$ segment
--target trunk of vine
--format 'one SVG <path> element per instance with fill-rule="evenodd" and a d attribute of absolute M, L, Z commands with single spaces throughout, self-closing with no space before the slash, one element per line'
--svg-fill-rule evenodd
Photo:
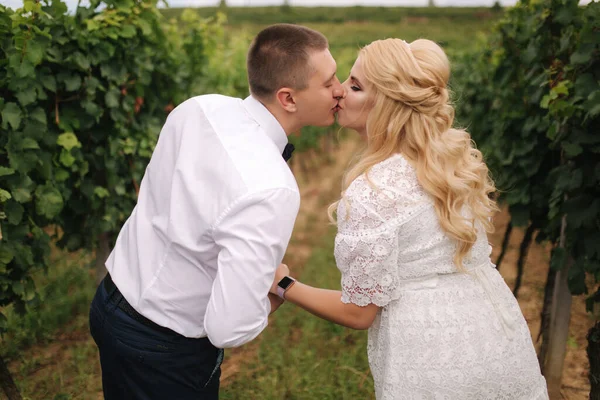
<path fill-rule="evenodd" d="M 496 268 L 498 271 L 508 248 L 509 242 L 513 227 L 512 222 L 509 222 L 506 229 L 502 243 L 501 250 L 496 262 Z"/>
<path fill-rule="evenodd" d="M 524 271 L 524 266 L 526 261 L 529 248 L 533 238 L 533 234 L 536 228 L 535 224 L 532 223 L 527 229 L 522 242 L 520 246 L 519 257 L 517 265 L 517 275 L 515 285 L 513 293 L 516 298 L 522 283 L 522 278 Z"/>
<path fill-rule="evenodd" d="M 600 400 L 600 321 L 597 321 L 595 325 L 590 329 L 587 336 L 588 344 L 587 352 L 590 365 L 589 377 L 590 385 L 591 386 L 589 400 Z"/>
<path fill-rule="evenodd" d="M 552 301 L 552 307 L 550 319 L 549 339 L 547 357 L 545 362 L 543 371 L 548 385 L 548 392 L 551 400 L 556 400 L 563 399 L 560 392 L 562 373 L 566 352 L 566 346 L 568 337 L 571 313 L 572 296 L 568 287 L 568 271 L 573 259 L 569 257 L 567 263 L 561 270 L 556 272 L 556 278 L 553 290 Z M 566 225 L 566 214 L 562 220 L 559 246 L 564 248 L 566 239 L 565 233 Z"/>
<path fill-rule="evenodd" d="M 96 284 L 100 284 L 100 283 L 106 275 L 107 271 L 105 265 L 106 260 L 108 257 L 110 252 L 109 239 L 108 233 L 103 233 L 99 235 L 98 246 L 96 252 L 95 268 L 96 272 Z"/>
<path fill-rule="evenodd" d="M 0 355 L 0 386 L 7 397 L 8 400 L 22 400 L 22 398 L 18 388 L 15 383 L 9 370 L 3 358 Z"/>
<path fill-rule="evenodd" d="M 545 284 L 543 306 L 541 314 L 540 331 L 536 341 L 541 341 L 541 345 L 538 357 L 538 361 L 541 369 L 543 369 L 547 355 L 548 350 L 552 304 L 553 291 L 556 279 L 556 271 L 550 268 L 547 275 L 546 286 Z"/>

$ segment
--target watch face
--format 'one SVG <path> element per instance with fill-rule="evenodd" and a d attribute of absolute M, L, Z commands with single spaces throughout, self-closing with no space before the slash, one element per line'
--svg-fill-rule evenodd
<path fill-rule="evenodd" d="M 286 276 L 280 280 L 278 284 L 278 286 L 285 290 L 285 289 L 289 288 L 288 287 L 293 281 L 294 280 L 287 276 Z"/>

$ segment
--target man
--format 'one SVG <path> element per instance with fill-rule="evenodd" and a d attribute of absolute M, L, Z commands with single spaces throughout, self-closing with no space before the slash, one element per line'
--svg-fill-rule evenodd
<path fill-rule="evenodd" d="M 250 47 L 247 64 L 251 96 L 243 100 L 217 95 L 198 96 L 184 102 L 171 112 L 163 128 L 142 182 L 137 205 L 123 227 L 106 264 L 109 273 L 98 289 L 90 310 L 90 330 L 99 348 L 105 399 L 217 399 L 223 348 L 235 347 L 251 341 L 266 327 L 269 314 L 282 304 L 278 297 L 268 294 L 274 275 L 287 247 L 299 207 L 300 198 L 296 181 L 282 157 L 289 134 L 309 125 L 325 126 L 333 123 L 343 89 L 336 75 L 336 64 L 329 51 L 327 40 L 322 34 L 301 26 L 279 24 L 267 28 L 258 34 Z"/>

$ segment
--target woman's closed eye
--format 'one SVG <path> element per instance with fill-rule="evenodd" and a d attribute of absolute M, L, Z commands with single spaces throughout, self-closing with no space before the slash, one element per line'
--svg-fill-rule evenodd
<path fill-rule="evenodd" d="M 361 90 L 360 87 L 356 86 L 357 85 L 353 85 L 349 88 L 351 88 L 351 90 L 355 91 L 359 91 Z"/>

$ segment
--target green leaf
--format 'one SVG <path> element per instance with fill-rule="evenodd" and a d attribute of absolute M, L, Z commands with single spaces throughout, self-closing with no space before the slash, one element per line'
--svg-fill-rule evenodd
<path fill-rule="evenodd" d="M 20 107 L 16 103 L 10 102 L 6 104 L 1 113 L 2 119 L 2 125 L 5 130 L 8 124 L 10 124 L 13 130 L 17 130 L 19 127 L 21 122 L 22 116 Z"/>
<path fill-rule="evenodd" d="M 575 94 L 583 98 L 587 98 L 591 93 L 599 88 L 599 84 L 591 73 L 587 73 L 580 75 L 577 79 L 575 83 Z"/>
<path fill-rule="evenodd" d="M 116 63 L 112 62 L 107 62 L 109 63 L 102 64 L 100 68 L 101 73 L 102 77 L 104 77 L 118 84 L 122 84 L 127 78 L 127 71 L 125 67 Z"/>
<path fill-rule="evenodd" d="M 26 137 L 22 139 L 21 145 L 21 149 L 25 150 L 30 149 L 28 150 L 35 149 L 40 149 L 38 142 L 31 138 Z"/>
<path fill-rule="evenodd" d="M 86 22 L 87 30 L 92 31 L 94 31 L 100 29 L 101 27 L 100 23 L 97 20 L 93 19 L 86 19 L 85 22 Z"/>
<path fill-rule="evenodd" d="M 590 95 L 587 100 L 584 104 L 583 106 L 587 109 L 588 113 L 591 117 L 595 117 L 600 114 L 600 90 L 597 90 Z"/>
<path fill-rule="evenodd" d="M 12 261 L 14 257 L 14 255 L 11 249 L 10 249 L 5 245 L 0 244 L 0 264 L 4 264 L 6 265 Z"/>
<path fill-rule="evenodd" d="M 587 293 L 587 289 L 585 281 L 585 270 L 583 265 L 584 263 L 583 261 L 579 261 L 570 268 L 568 272 L 568 286 L 570 290 L 571 294 L 576 295 Z"/>
<path fill-rule="evenodd" d="M 103 112 L 102 108 L 99 107 L 94 101 L 88 100 L 84 100 L 81 104 L 84 109 L 88 114 L 96 119 L 102 116 Z"/>
<path fill-rule="evenodd" d="M 5 167 L 0 166 L 0 176 L 4 176 L 11 175 L 15 172 L 15 170 L 11 168 Z"/>
<path fill-rule="evenodd" d="M 57 91 L 57 87 L 56 78 L 52 75 L 48 75 L 44 77 L 41 80 L 42 85 L 48 90 L 54 93 Z"/>
<path fill-rule="evenodd" d="M 60 154 L 59 159 L 60 163 L 65 166 L 67 167 L 71 167 L 74 163 L 76 160 L 70 152 L 69 150 L 63 149 Z"/>
<path fill-rule="evenodd" d="M 565 249 L 561 247 L 557 247 L 552 250 L 551 256 L 550 267 L 553 271 L 557 271 L 562 270 L 566 262 L 567 254 Z"/>
<path fill-rule="evenodd" d="M 20 187 L 22 188 L 13 189 L 12 194 L 15 200 L 21 203 L 25 203 L 30 201 L 31 199 L 31 191 L 26 188 Z"/>
<path fill-rule="evenodd" d="M 32 179 L 28 176 L 23 176 L 21 180 L 11 191 L 13 198 L 20 203 L 25 203 L 31 201 L 31 193 L 36 186 Z"/>
<path fill-rule="evenodd" d="M 22 106 L 25 106 L 34 102 L 37 98 L 36 90 L 33 87 L 28 89 L 20 91 L 16 95 L 17 99 Z"/>
<path fill-rule="evenodd" d="M 39 42 L 34 40 L 30 40 L 27 45 L 26 56 L 33 66 L 36 66 L 42 62 L 44 55 L 44 51 L 45 49 L 43 44 Z"/>
<path fill-rule="evenodd" d="M 70 174 L 69 172 L 61 168 L 59 168 L 55 170 L 54 177 L 56 181 L 61 182 L 65 181 L 69 178 Z"/>
<path fill-rule="evenodd" d="M 3 189 L 0 189 L 0 203 L 3 203 L 12 198 L 11 194 L 7 191 Z"/>
<path fill-rule="evenodd" d="M 112 88 L 108 90 L 105 96 L 105 98 L 106 106 L 110 108 L 115 108 L 119 106 L 119 103 L 120 93 L 118 89 L 114 87 L 112 87 Z"/>
<path fill-rule="evenodd" d="M 17 72 L 17 76 L 20 78 L 35 78 L 35 69 L 33 64 L 27 59 L 23 59 L 23 60 L 20 65 Z"/>
<path fill-rule="evenodd" d="M 77 52 L 73 54 L 72 59 L 75 63 L 80 68 L 84 70 L 88 70 L 90 67 L 90 63 L 88 59 L 81 52 Z"/>
<path fill-rule="evenodd" d="M 72 132 L 66 132 L 59 135 L 57 140 L 57 144 L 65 149 L 69 151 L 73 148 L 75 147 L 80 148 L 81 144 L 78 139 L 76 135 Z"/>
<path fill-rule="evenodd" d="M 36 210 L 37 214 L 44 216 L 49 219 L 52 219 L 59 214 L 62 209 L 64 204 L 62 196 L 58 190 L 48 184 L 37 187 L 35 194 L 36 198 Z"/>
<path fill-rule="evenodd" d="M 18 225 L 22 220 L 24 212 L 24 207 L 20 204 L 15 201 L 11 201 L 6 203 L 5 210 L 7 217 L 8 222 L 13 225 Z"/>
<path fill-rule="evenodd" d="M 109 196 L 110 194 L 110 193 L 106 188 L 98 186 L 97 185 L 94 189 L 94 194 L 100 198 L 104 198 Z"/>
<path fill-rule="evenodd" d="M 530 212 L 528 208 L 523 206 L 518 205 L 514 205 L 509 208 L 511 217 L 511 221 L 514 226 L 518 226 L 522 227 L 528 225 L 530 218 Z"/>
<path fill-rule="evenodd" d="M 127 38 L 131 38 L 135 36 L 136 34 L 136 30 L 134 26 L 129 24 L 121 27 L 120 34 L 121 37 Z"/>
<path fill-rule="evenodd" d="M 579 50 L 571 55 L 570 62 L 570 63 L 575 64 L 585 64 L 589 62 L 591 60 L 592 54 L 591 52 L 587 52 Z"/>
<path fill-rule="evenodd" d="M 577 156 L 581 154 L 583 152 L 583 148 L 578 144 L 573 143 L 569 143 L 563 142 L 562 145 L 563 150 L 564 148 L 565 154 L 568 158 L 572 158 Z"/>
<path fill-rule="evenodd" d="M 29 114 L 30 118 L 45 125 L 47 124 L 46 118 L 46 114 L 44 111 L 41 107 L 37 107 L 36 109 Z"/>
<path fill-rule="evenodd" d="M 31 278 L 26 279 L 24 294 L 22 298 L 25 301 L 29 301 L 33 300 L 36 296 L 37 294 L 34 282 Z"/>
<path fill-rule="evenodd" d="M 67 91 L 76 91 L 80 88 L 81 84 L 81 78 L 77 75 L 72 75 L 64 79 L 65 87 Z"/>
<path fill-rule="evenodd" d="M 569 81 L 562 81 L 556 85 L 552 90 L 557 96 L 560 95 L 568 95 L 569 92 L 568 87 Z"/>
<path fill-rule="evenodd" d="M 13 281 L 12 286 L 12 290 L 14 293 L 18 295 L 22 295 L 24 291 L 24 287 L 21 281 Z"/>

